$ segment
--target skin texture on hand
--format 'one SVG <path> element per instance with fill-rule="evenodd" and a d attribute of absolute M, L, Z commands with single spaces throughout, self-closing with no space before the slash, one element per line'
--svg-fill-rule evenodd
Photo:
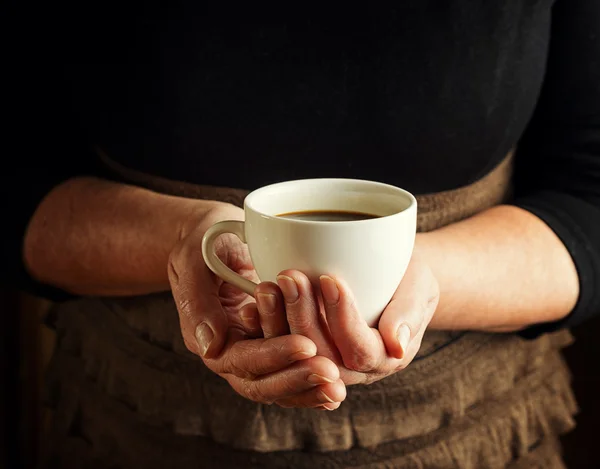
<path fill-rule="evenodd" d="M 279 334 L 275 337 L 253 338 L 245 326 L 243 319 L 254 306 L 254 299 L 221 280 L 213 274 L 205 263 L 201 251 L 201 242 L 207 227 L 224 219 L 242 219 L 244 213 L 240 210 L 236 213 L 215 208 L 203 220 L 188 228 L 169 256 L 168 273 L 174 298 L 179 312 L 182 335 L 188 349 L 202 357 L 207 367 L 228 381 L 232 388 L 241 395 L 256 402 L 270 404 L 276 402 L 281 406 L 310 407 L 334 410 L 345 397 L 346 391 L 337 366 L 329 359 L 323 356 L 317 356 L 317 347 L 311 339 L 300 334 Z M 257 280 L 247 247 L 232 235 L 222 235 L 215 244 L 215 250 L 220 259 L 235 272 L 251 280 Z"/>
<path fill-rule="evenodd" d="M 285 334 L 287 329 L 281 325 L 287 322 L 290 332 L 310 338 L 316 345 L 318 354 L 332 360 L 339 368 L 342 381 L 347 385 L 371 383 L 403 369 L 408 366 L 419 350 L 423 335 L 434 314 L 439 298 L 438 284 L 430 269 L 418 255 L 414 255 L 403 279 L 390 302 L 382 314 L 377 328 L 370 328 L 360 314 L 359 306 L 355 304 L 352 293 L 343 280 L 325 275 L 321 276 L 319 288 L 315 289 L 303 273 L 295 270 L 284 271 L 278 276 L 277 284 L 265 282 L 257 287 L 256 292 L 258 299 L 255 314 L 264 336 L 273 336 L 275 331 Z M 265 303 L 275 305 L 274 309 L 264 307 Z M 268 296 L 271 300 L 263 301 Z"/>

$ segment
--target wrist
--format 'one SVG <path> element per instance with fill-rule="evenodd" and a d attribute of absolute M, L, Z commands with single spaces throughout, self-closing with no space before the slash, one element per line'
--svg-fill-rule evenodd
<path fill-rule="evenodd" d="M 243 209 L 229 203 L 217 201 L 196 200 L 192 200 L 190 208 L 186 216 L 182 219 L 178 229 L 178 237 L 177 242 L 179 242 L 187 237 L 191 232 L 196 230 L 205 231 L 217 222 L 227 220 L 244 220 L 244 213 Z"/>
<path fill-rule="evenodd" d="M 423 233 L 417 233 L 415 241 L 414 253 L 420 257 L 430 268 L 434 276 L 438 282 L 440 294 L 439 301 L 434 315 L 429 327 L 432 329 L 442 329 L 453 328 L 448 324 L 447 311 L 456 307 L 456 302 L 447 278 L 444 274 L 446 271 L 444 264 L 444 239 L 435 231 Z"/>
<path fill-rule="evenodd" d="M 440 258 L 439 249 L 439 243 L 432 231 L 427 233 L 417 233 L 415 240 L 415 243 L 413 251 L 413 255 L 417 255 L 427 263 L 436 276 L 439 264 Z"/>

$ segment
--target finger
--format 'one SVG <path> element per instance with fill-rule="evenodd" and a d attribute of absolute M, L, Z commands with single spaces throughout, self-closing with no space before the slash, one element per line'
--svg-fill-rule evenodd
<path fill-rule="evenodd" d="M 337 403 L 333 404 L 324 404 L 321 406 L 316 407 L 315 409 L 325 411 L 331 411 L 335 410 L 340 407 L 341 403 Z"/>
<path fill-rule="evenodd" d="M 335 364 L 326 358 L 317 356 L 294 364 L 283 370 L 266 375 L 259 376 L 255 379 L 246 379 L 231 375 L 224 376 L 235 390 L 243 396 L 255 402 L 270 403 L 293 396 L 323 384 L 330 384 L 339 380 L 339 372 Z"/>
<path fill-rule="evenodd" d="M 287 398 L 276 400 L 275 403 L 285 408 L 311 408 L 326 405 L 328 410 L 332 410 L 338 408 L 340 404 L 346 397 L 346 387 L 341 379 L 336 382 L 322 385 Z"/>
<path fill-rule="evenodd" d="M 423 337 L 427 329 L 426 323 L 423 323 L 419 331 L 415 335 L 414 333 L 412 338 L 407 349 L 404 354 L 403 359 L 399 360 L 393 359 L 391 362 L 395 364 L 394 371 L 398 371 L 404 369 L 409 365 L 420 350 Z"/>
<path fill-rule="evenodd" d="M 239 315 L 244 329 L 248 336 L 254 338 L 258 338 L 263 336 L 263 333 L 261 327 L 258 309 L 256 303 L 249 303 L 240 308 Z"/>
<path fill-rule="evenodd" d="M 379 322 L 379 331 L 382 337 L 389 355 L 399 359 L 403 358 L 416 334 L 429 323 L 437 306 L 439 298 L 439 286 L 429 267 L 414 256 L 401 282 L 392 299 L 383 313 Z"/>
<path fill-rule="evenodd" d="M 220 283 L 203 261 L 201 250 L 201 238 L 199 234 L 192 233 L 186 238 L 186 242 L 181 244 L 174 249 L 169 259 L 168 268 L 168 275 L 179 316 L 181 329 L 185 344 L 197 344 L 191 351 L 205 358 L 215 357 L 221 352 L 226 340 L 228 321 L 219 298 L 219 289 Z"/>
<path fill-rule="evenodd" d="M 331 341 L 327 326 L 321 318 L 319 303 L 312 285 L 306 275 L 296 270 L 285 270 L 277 278 L 277 282 L 283 294 L 287 319 L 291 333 L 303 335 L 311 339 L 317 346 L 320 355 L 338 359 L 339 354 Z"/>
<path fill-rule="evenodd" d="M 370 328 L 357 309 L 352 292 L 342 280 L 325 275 L 320 277 L 320 282 L 325 312 L 331 335 L 340 353 L 345 366 L 350 369 L 357 371 L 366 372 L 376 369 L 386 358 L 386 350 L 380 336 L 375 330 Z"/>
<path fill-rule="evenodd" d="M 228 342 L 221 356 L 214 359 L 205 359 L 206 365 L 213 371 L 220 374 L 232 374 L 238 377 L 252 379 L 258 376 L 282 370 L 295 362 L 308 359 L 315 356 L 317 352 L 316 345 L 308 338 L 298 335 L 287 335 L 270 339 L 260 339 L 238 340 L 234 338 Z M 330 373 L 324 376 L 332 380 L 336 377 L 337 370 L 333 371 L 325 369 Z"/>
<path fill-rule="evenodd" d="M 256 287 L 255 293 L 260 319 L 260 325 L 265 338 L 276 337 L 290 333 L 287 320 L 282 292 L 276 283 L 268 282 L 263 282 Z"/>

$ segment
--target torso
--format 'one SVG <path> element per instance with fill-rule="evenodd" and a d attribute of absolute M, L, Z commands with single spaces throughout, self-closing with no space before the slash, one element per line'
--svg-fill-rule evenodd
<path fill-rule="evenodd" d="M 111 23 L 100 16 L 94 25 L 86 24 L 78 42 L 85 60 L 79 54 L 69 76 L 76 86 L 75 103 L 92 142 L 121 164 L 150 174 L 195 183 L 251 189 L 271 182 L 307 177 L 356 177 L 393 183 L 420 195 L 464 186 L 486 175 L 518 142 L 534 110 L 544 76 L 552 0 L 485 1 L 481 0 L 433 1 L 408 0 L 390 9 L 325 10 L 269 11 L 215 11 L 195 4 L 163 11 L 149 7 Z M 94 37 L 91 47 L 86 38 Z"/>

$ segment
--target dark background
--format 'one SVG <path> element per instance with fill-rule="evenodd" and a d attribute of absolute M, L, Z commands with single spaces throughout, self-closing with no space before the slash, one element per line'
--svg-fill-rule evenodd
<path fill-rule="evenodd" d="M 3 418 L 0 432 L 0 467 L 9 469 L 32 468 L 44 443 L 41 433 L 49 416 L 40 406 L 44 368 L 53 346 L 53 334 L 40 321 L 48 304 L 6 289 L 0 289 L 0 309 L 2 316 L 0 362 L 0 394 L 0 414 Z M 575 390 L 581 410 L 577 418 L 578 427 L 574 431 L 563 438 L 565 457 L 569 469 L 592 468 L 600 467 L 599 439 L 596 433 L 600 415 L 600 317 L 574 330 L 576 341 L 565 353 L 573 373 Z"/>

